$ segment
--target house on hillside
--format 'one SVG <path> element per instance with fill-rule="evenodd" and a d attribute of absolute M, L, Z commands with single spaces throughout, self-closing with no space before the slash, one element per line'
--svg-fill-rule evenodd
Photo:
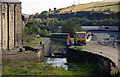
<path fill-rule="evenodd" d="M 18 0 L 0 0 L 0 50 L 9 49 L 11 49 L 21 43 L 21 39 L 22 37 L 21 32 L 22 34 L 22 19 L 21 6 L 21 2 Z"/>

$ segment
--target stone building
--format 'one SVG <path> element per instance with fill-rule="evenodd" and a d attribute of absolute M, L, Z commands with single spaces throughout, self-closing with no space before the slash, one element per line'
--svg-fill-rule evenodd
<path fill-rule="evenodd" d="M 22 21 L 21 6 L 21 2 L 18 0 L 0 0 L 0 50 L 9 49 L 11 49 L 21 43 L 21 42 L 22 34 L 21 36 L 22 30 Z"/>

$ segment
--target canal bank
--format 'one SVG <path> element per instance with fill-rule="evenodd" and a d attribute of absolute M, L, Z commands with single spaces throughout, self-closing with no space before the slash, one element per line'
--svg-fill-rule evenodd
<path fill-rule="evenodd" d="M 44 43 L 42 44 L 44 45 L 41 45 L 42 52 L 45 54 L 49 55 L 48 57 L 47 55 L 47 61 L 43 61 L 45 60 L 44 58 L 42 62 L 38 60 L 37 62 L 37 60 L 23 61 L 6 62 L 4 62 L 3 67 L 4 75 L 11 75 L 10 73 L 12 73 L 12 75 L 21 75 L 19 74 L 28 75 L 30 74 L 35 75 L 101 75 L 102 72 L 104 77 L 104 75 L 109 75 L 108 73 L 106 74 L 107 73 L 103 74 L 104 70 L 98 71 L 96 71 L 101 69 L 94 63 L 90 63 L 88 62 L 84 64 L 81 64 L 81 61 L 77 62 L 71 61 L 73 60 L 68 61 L 68 56 L 65 57 L 65 53 L 66 53 L 67 48 L 64 47 L 67 45 L 63 46 L 64 42 L 63 43 L 61 39 L 60 38 L 60 42 L 55 39 L 54 43 L 52 42 L 53 45 L 51 47 L 51 43 L 50 39 L 48 42 L 48 40 Z M 53 56 L 55 56 L 55 53 L 58 54 L 60 54 L 53 58 Z M 69 57 L 71 57 L 71 58 L 76 56 L 78 55 L 74 55 Z M 52 48 L 52 53 L 49 49 Z M 74 50 L 73 53 L 70 54 L 75 54 L 75 52 Z M 63 55 L 64 55 L 64 56 L 64 58 L 59 58 L 61 57 L 63 56 Z M 60 53 L 64 53 L 62 56 L 60 55 L 62 54 Z M 76 60 L 79 60 L 77 57 Z M 15 72 L 15 71 L 19 71 L 16 73 Z M 51 54 L 52 54 L 54 55 L 51 56 Z M 55 50 L 55 51 L 54 53 L 53 51 Z M 85 58 L 81 59 L 84 60 L 84 59 Z M 64 67 L 65 65 L 66 67 Z M 67 67 L 67 69 L 65 68 Z"/>
<path fill-rule="evenodd" d="M 99 70 L 101 70 L 105 72 L 105 74 L 110 75 L 115 75 L 119 73 L 118 63 L 117 65 L 116 62 L 113 61 L 113 59 L 109 58 L 108 55 L 102 55 L 100 54 L 105 52 L 97 53 L 96 53 L 89 51 L 84 51 L 84 49 L 78 49 L 80 50 L 74 49 L 70 49 L 72 48 L 67 46 L 66 49 L 66 56 L 67 62 L 75 62 L 79 63 L 83 65 L 87 63 L 90 64 L 88 63 L 96 64 L 97 67 L 98 65 Z M 99 71 L 97 72 L 102 72 L 100 71 Z"/>
<path fill-rule="evenodd" d="M 85 51 L 81 49 L 76 49 L 76 47 L 70 47 L 69 49 L 68 47 L 67 54 L 67 61 L 70 62 L 77 62 L 84 65 L 84 64 L 88 63 L 92 63 L 97 65 L 100 69 L 99 72 L 101 70 L 105 72 L 107 74 L 111 75 L 115 75 L 119 73 L 119 70 L 117 65 L 110 59 L 105 56 L 101 55 L 101 53 L 96 53 L 88 51 Z"/>

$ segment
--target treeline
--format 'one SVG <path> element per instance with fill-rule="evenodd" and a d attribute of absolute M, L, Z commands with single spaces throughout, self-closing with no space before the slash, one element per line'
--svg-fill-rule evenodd
<path fill-rule="evenodd" d="M 118 19 L 114 19 L 110 18 L 111 19 L 107 19 L 101 20 L 103 19 L 99 20 L 90 20 L 86 18 L 82 18 L 75 17 L 71 18 L 64 20 L 60 20 L 57 18 L 48 18 L 44 19 L 43 17 L 43 19 L 39 18 L 30 19 L 26 20 L 28 19 L 25 20 L 29 22 L 25 25 L 24 35 L 25 33 L 26 35 L 30 34 L 28 35 L 33 34 L 39 34 L 43 36 L 46 36 L 50 33 L 61 33 L 59 32 L 70 33 L 72 35 L 75 33 L 73 32 L 84 30 L 80 27 L 83 26 L 102 26 L 102 25 L 106 26 L 110 25 L 108 26 L 114 26 L 118 25 L 119 20 Z"/>
<path fill-rule="evenodd" d="M 39 18 L 43 19 L 44 17 L 44 19 L 51 18 L 57 18 L 59 20 L 64 20 L 75 17 L 82 18 L 86 18 L 90 20 L 97 20 L 110 19 L 110 18 L 114 19 L 118 19 L 118 15 L 120 15 L 120 12 L 116 13 L 104 14 L 106 13 L 101 12 L 87 11 L 74 12 L 70 12 L 62 14 L 58 13 L 49 14 L 49 12 L 45 11 L 44 10 L 41 14 L 37 13 L 35 15 L 31 15 L 30 18 Z"/>
<path fill-rule="evenodd" d="M 64 20 L 66 21 L 61 20 L 60 22 L 57 18 L 50 18 L 44 19 L 36 18 L 30 21 L 25 25 L 24 34 L 23 33 L 24 36 L 34 34 L 38 34 L 42 36 L 48 36 L 50 32 L 51 33 L 59 33 L 64 32 L 65 33 L 69 33 L 73 35 L 74 32 L 77 31 L 79 30 L 77 29 L 82 30 L 81 27 L 81 25 L 76 23 L 73 21 L 71 20 L 73 19 Z"/>
<path fill-rule="evenodd" d="M 72 20 L 73 21 L 77 23 L 77 24 L 81 24 L 83 26 L 104 26 L 102 25 L 107 26 L 119 26 L 119 19 L 111 19 L 113 18 L 106 19 L 94 20 L 90 20 L 86 18 L 71 18 Z"/>
<path fill-rule="evenodd" d="M 120 28 L 119 23 L 119 18 L 120 12 L 119 12 L 115 14 L 111 13 L 113 14 L 107 14 L 94 12 L 90 12 L 86 11 L 70 13 L 62 14 L 57 13 L 53 14 L 49 14 L 47 11 L 43 11 L 41 14 L 37 13 L 34 15 L 30 15 L 29 18 L 27 18 L 25 19 L 26 23 L 25 28 L 23 32 L 23 36 L 25 36 L 33 34 L 38 34 L 42 36 L 48 36 L 50 32 L 51 33 L 58 33 L 62 32 L 66 33 L 70 33 L 71 36 L 72 34 L 73 36 L 74 32 L 84 30 L 80 27 L 83 26 L 104 26 L 102 25 L 107 26 L 119 26 Z"/>

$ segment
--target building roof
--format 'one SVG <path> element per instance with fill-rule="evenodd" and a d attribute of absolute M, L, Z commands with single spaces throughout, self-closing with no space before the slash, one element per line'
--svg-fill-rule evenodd
<path fill-rule="evenodd" d="M 88 30 L 99 30 L 100 28 L 100 26 L 82 26 L 83 29 Z"/>
<path fill-rule="evenodd" d="M 84 31 L 80 32 L 75 32 L 78 33 L 87 33 Z"/>
<path fill-rule="evenodd" d="M 11 3 L 20 3 L 22 1 L 16 0 L 0 0 L 0 2 Z"/>

